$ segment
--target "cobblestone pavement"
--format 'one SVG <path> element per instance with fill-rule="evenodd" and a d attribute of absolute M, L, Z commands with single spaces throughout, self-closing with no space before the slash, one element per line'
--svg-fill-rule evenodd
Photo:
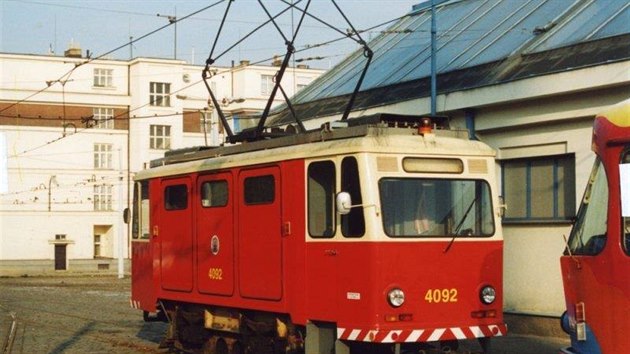
<path fill-rule="evenodd" d="M 129 278 L 119 279 L 114 276 L 55 277 L 0 278 L 0 346 L 2 346 L 13 322 L 11 315 L 15 316 L 17 327 L 11 353 L 123 353 L 166 353 L 158 349 L 158 345 L 166 330 L 166 324 L 157 322 L 143 323 L 141 312 L 129 307 L 130 282 Z M 569 344 L 564 338 L 527 336 L 510 334 L 506 337 L 496 338 L 493 343 L 493 354 L 557 354 L 559 348 Z M 476 342 L 464 342 L 457 353 L 470 353 L 479 352 L 479 347 Z"/>
<path fill-rule="evenodd" d="M 98 276 L 91 277 L 0 278 L 0 346 L 4 342 L 13 321 L 11 314 L 17 319 L 17 327 L 11 353 L 160 353 L 158 346 L 167 326 L 162 323 L 143 323 L 141 311 L 132 309 L 129 304 L 130 280 Z"/>

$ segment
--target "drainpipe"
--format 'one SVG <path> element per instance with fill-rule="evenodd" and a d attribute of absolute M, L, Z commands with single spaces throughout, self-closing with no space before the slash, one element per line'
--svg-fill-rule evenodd
<path fill-rule="evenodd" d="M 436 71 L 436 31 L 435 0 L 431 0 L 431 116 L 436 116 L 436 98 L 437 94 Z"/>
<path fill-rule="evenodd" d="M 476 113 L 474 109 L 465 109 L 464 111 L 466 128 L 468 132 L 469 138 L 471 140 L 478 140 L 476 136 L 475 121 Z"/>

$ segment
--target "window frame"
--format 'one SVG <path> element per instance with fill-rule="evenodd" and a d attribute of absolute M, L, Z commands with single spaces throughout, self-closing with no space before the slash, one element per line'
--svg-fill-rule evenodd
<path fill-rule="evenodd" d="M 94 125 L 93 123 L 93 128 L 100 129 L 114 129 L 114 109 L 107 107 L 93 107 L 92 111 L 93 115 Z"/>
<path fill-rule="evenodd" d="M 262 205 L 273 204 L 276 199 L 276 177 L 272 174 L 267 174 L 263 175 L 259 175 L 247 177 L 243 180 L 243 201 L 244 205 L 249 206 Z M 270 179 L 271 183 L 271 192 L 270 195 L 268 189 L 266 194 L 252 193 L 252 191 L 259 190 L 265 190 L 264 187 L 269 187 L 269 185 L 264 186 L 260 185 L 256 185 L 248 184 L 254 181 L 263 181 L 266 179 Z M 271 199 L 267 198 L 271 195 Z M 262 197 L 259 200 L 258 197 Z M 253 199 L 253 197 L 257 197 Z"/>
<path fill-rule="evenodd" d="M 150 82 L 149 96 L 149 105 L 152 107 L 171 107 L 170 97 L 171 95 L 171 83 L 163 82 Z"/>
<path fill-rule="evenodd" d="M 426 239 L 462 237 L 480 239 L 485 239 L 494 237 L 497 233 L 493 201 L 493 191 L 488 180 L 481 178 L 462 178 L 452 174 L 450 178 L 430 177 L 385 176 L 378 179 L 378 190 L 381 213 L 381 220 L 380 224 L 385 235 L 390 238 L 395 239 Z M 468 218 L 469 213 L 472 211 L 479 213 L 480 221 L 485 221 L 485 223 L 480 223 L 480 230 L 483 230 L 483 224 L 487 224 L 491 229 L 490 233 L 446 233 L 393 234 L 389 232 L 389 228 L 385 225 L 391 211 L 386 208 L 386 202 L 384 198 L 383 189 L 385 183 L 394 182 L 409 182 L 426 183 L 449 182 L 451 187 L 457 187 L 452 183 L 457 183 L 464 182 L 473 184 L 475 195 L 473 202 L 478 201 L 477 196 L 478 188 L 481 188 L 480 192 L 486 192 L 479 201 L 479 204 L 475 203 L 462 204 L 465 206 L 468 205 L 462 219 L 458 219 L 459 225 L 452 225 L 453 228 L 461 227 Z M 450 204 L 444 204 L 450 207 L 450 214 L 454 211 L 454 205 Z M 425 202 L 430 199 L 423 199 L 422 203 L 423 208 L 428 208 Z M 453 192 L 454 188 L 446 190 L 450 195 Z M 449 222 L 444 223 L 445 229 Z M 488 205 L 484 205 L 484 201 L 487 201 Z M 489 219 L 483 219 L 486 215 Z M 426 220 L 433 220 L 427 217 Z M 463 231 L 466 229 L 456 230 Z"/>
<path fill-rule="evenodd" d="M 307 170 L 307 227 L 309 236 L 313 238 L 332 238 L 335 236 L 337 228 L 337 214 L 335 205 L 335 201 L 337 185 L 337 166 L 333 160 L 322 160 L 309 163 Z M 327 167 L 332 167 L 332 176 L 324 176 L 320 175 L 319 177 L 332 177 L 332 186 L 328 186 L 330 190 L 330 196 L 325 196 L 331 199 L 329 200 L 324 200 L 324 205 L 323 209 L 326 210 L 329 206 L 330 210 L 330 215 L 325 215 L 326 219 L 324 221 L 327 225 L 330 221 L 331 233 L 327 235 L 326 230 L 320 234 L 314 233 L 312 227 L 315 219 L 312 213 L 312 208 L 317 208 L 321 207 L 321 204 L 316 206 L 313 198 L 314 188 L 315 178 L 312 178 L 311 168 L 318 167 L 323 164 L 330 165 Z M 326 186 L 323 185 L 324 193 L 327 193 Z"/>
<path fill-rule="evenodd" d="M 113 210 L 113 205 L 112 201 L 113 193 L 113 186 L 110 184 L 95 184 L 94 187 L 93 201 L 94 211 L 108 212 Z"/>
<path fill-rule="evenodd" d="M 340 185 L 341 191 L 348 192 L 351 196 L 353 205 L 362 205 L 363 203 L 361 180 L 361 167 L 359 163 L 359 159 L 354 155 L 344 156 L 341 161 L 340 165 L 341 180 Z M 342 234 L 344 238 L 362 238 L 366 232 L 366 227 L 365 208 L 357 206 L 352 208 L 348 214 L 342 215 L 340 222 Z"/>
<path fill-rule="evenodd" d="M 113 87 L 113 69 L 107 68 L 93 68 L 93 87 L 100 88 L 109 88 Z"/>
<path fill-rule="evenodd" d="M 164 210 L 169 212 L 174 211 L 179 211 L 188 209 L 189 205 L 189 194 L 188 185 L 184 183 L 177 184 L 169 185 L 165 186 L 163 190 L 163 204 Z M 185 197 L 183 198 L 176 199 L 175 197 L 181 197 Z M 178 203 L 172 203 L 173 201 Z M 183 188 L 183 194 L 182 191 L 182 186 Z"/>
<path fill-rule="evenodd" d="M 150 141 L 149 148 L 153 150 L 169 150 L 171 147 L 171 125 L 150 124 L 149 129 L 150 129 L 149 136 Z M 158 135 L 158 128 L 162 128 L 161 134 Z M 158 141 L 162 143 L 160 147 L 158 147 Z"/>
<path fill-rule="evenodd" d="M 569 154 L 540 156 L 510 159 L 501 160 L 501 193 L 506 203 L 508 209 L 502 219 L 502 223 L 507 224 L 537 223 L 554 224 L 565 224 L 572 223 L 577 214 L 576 205 L 576 183 L 575 154 L 571 153 Z M 532 216 L 532 164 L 550 160 L 553 164 L 552 178 L 553 188 L 552 194 L 553 204 L 552 208 L 553 216 L 547 217 Z M 525 163 L 525 181 L 519 181 L 525 185 L 524 207 L 525 211 L 525 216 L 513 217 L 508 216 L 510 209 L 510 201 L 506 192 L 506 164 L 512 164 Z M 563 182 L 564 190 L 562 199 L 565 202 L 561 204 L 559 200 L 560 190 L 560 182 L 558 174 L 558 170 L 563 162 L 569 162 L 570 176 L 565 174 Z M 570 212 L 566 215 L 562 215 L 564 210 Z"/>
<path fill-rule="evenodd" d="M 228 206 L 229 202 L 229 182 L 225 179 L 220 179 L 218 180 L 211 180 L 203 181 L 200 186 L 199 193 L 200 201 L 202 208 L 213 208 L 224 207 Z M 213 198 L 206 199 L 204 193 L 206 185 L 221 185 L 225 186 L 224 194 L 225 193 L 224 199 L 222 199 L 222 203 L 212 204 Z M 208 200 L 211 202 L 206 206 L 203 201 Z"/>
<path fill-rule="evenodd" d="M 269 96 L 272 92 L 274 85 L 275 85 L 274 80 L 274 75 L 262 74 L 261 75 L 261 91 L 260 91 L 262 96 Z"/>
<path fill-rule="evenodd" d="M 101 170 L 109 170 L 113 169 L 113 154 L 112 152 L 113 148 L 113 144 L 103 143 L 94 143 L 94 169 Z"/>

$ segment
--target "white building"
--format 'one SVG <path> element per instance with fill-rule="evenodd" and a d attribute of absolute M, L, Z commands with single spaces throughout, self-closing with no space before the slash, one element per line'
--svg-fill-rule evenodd
<path fill-rule="evenodd" d="M 223 140 L 215 109 L 208 101 L 209 96 L 201 77 L 202 67 L 175 60 L 137 58 L 129 61 L 109 60 L 88 60 L 80 57 L 80 52 L 70 50 L 65 57 L 32 55 L 0 54 L 0 152 L 6 155 L 0 157 L 0 275 L 38 274 L 57 270 L 94 271 L 117 270 L 117 259 L 129 258 L 128 225 L 123 223 L 122 211 L 129 206 L 131 181 L 135 172 L 147 166 L 150 160 L 161 158 L 166 150 L 202 145 L 219 145 Z M 210 85 L 228 118 L 232 129 L 236 131 L 253 124 L 243 115 L 260 112 L 266 104 L 278 67 L 257 65 L 242 62 L 236 67 L 213 67 Z M 287 69 L 281 85 L 290 96 L 321 74 L 321 70 L 299 67 Z M 285 102 L 279 94 L 273 104 Z"/>

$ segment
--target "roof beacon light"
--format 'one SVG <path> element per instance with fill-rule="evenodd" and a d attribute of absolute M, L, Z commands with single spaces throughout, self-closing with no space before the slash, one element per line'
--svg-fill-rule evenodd
<path fill-rule="evenodd" d="M 427 117 L 422 117 L 421 119 L 420 126 L 418 129 L 418 133 L 422 135 L 432 133 L 432 122 L 431 118 Z"/>

